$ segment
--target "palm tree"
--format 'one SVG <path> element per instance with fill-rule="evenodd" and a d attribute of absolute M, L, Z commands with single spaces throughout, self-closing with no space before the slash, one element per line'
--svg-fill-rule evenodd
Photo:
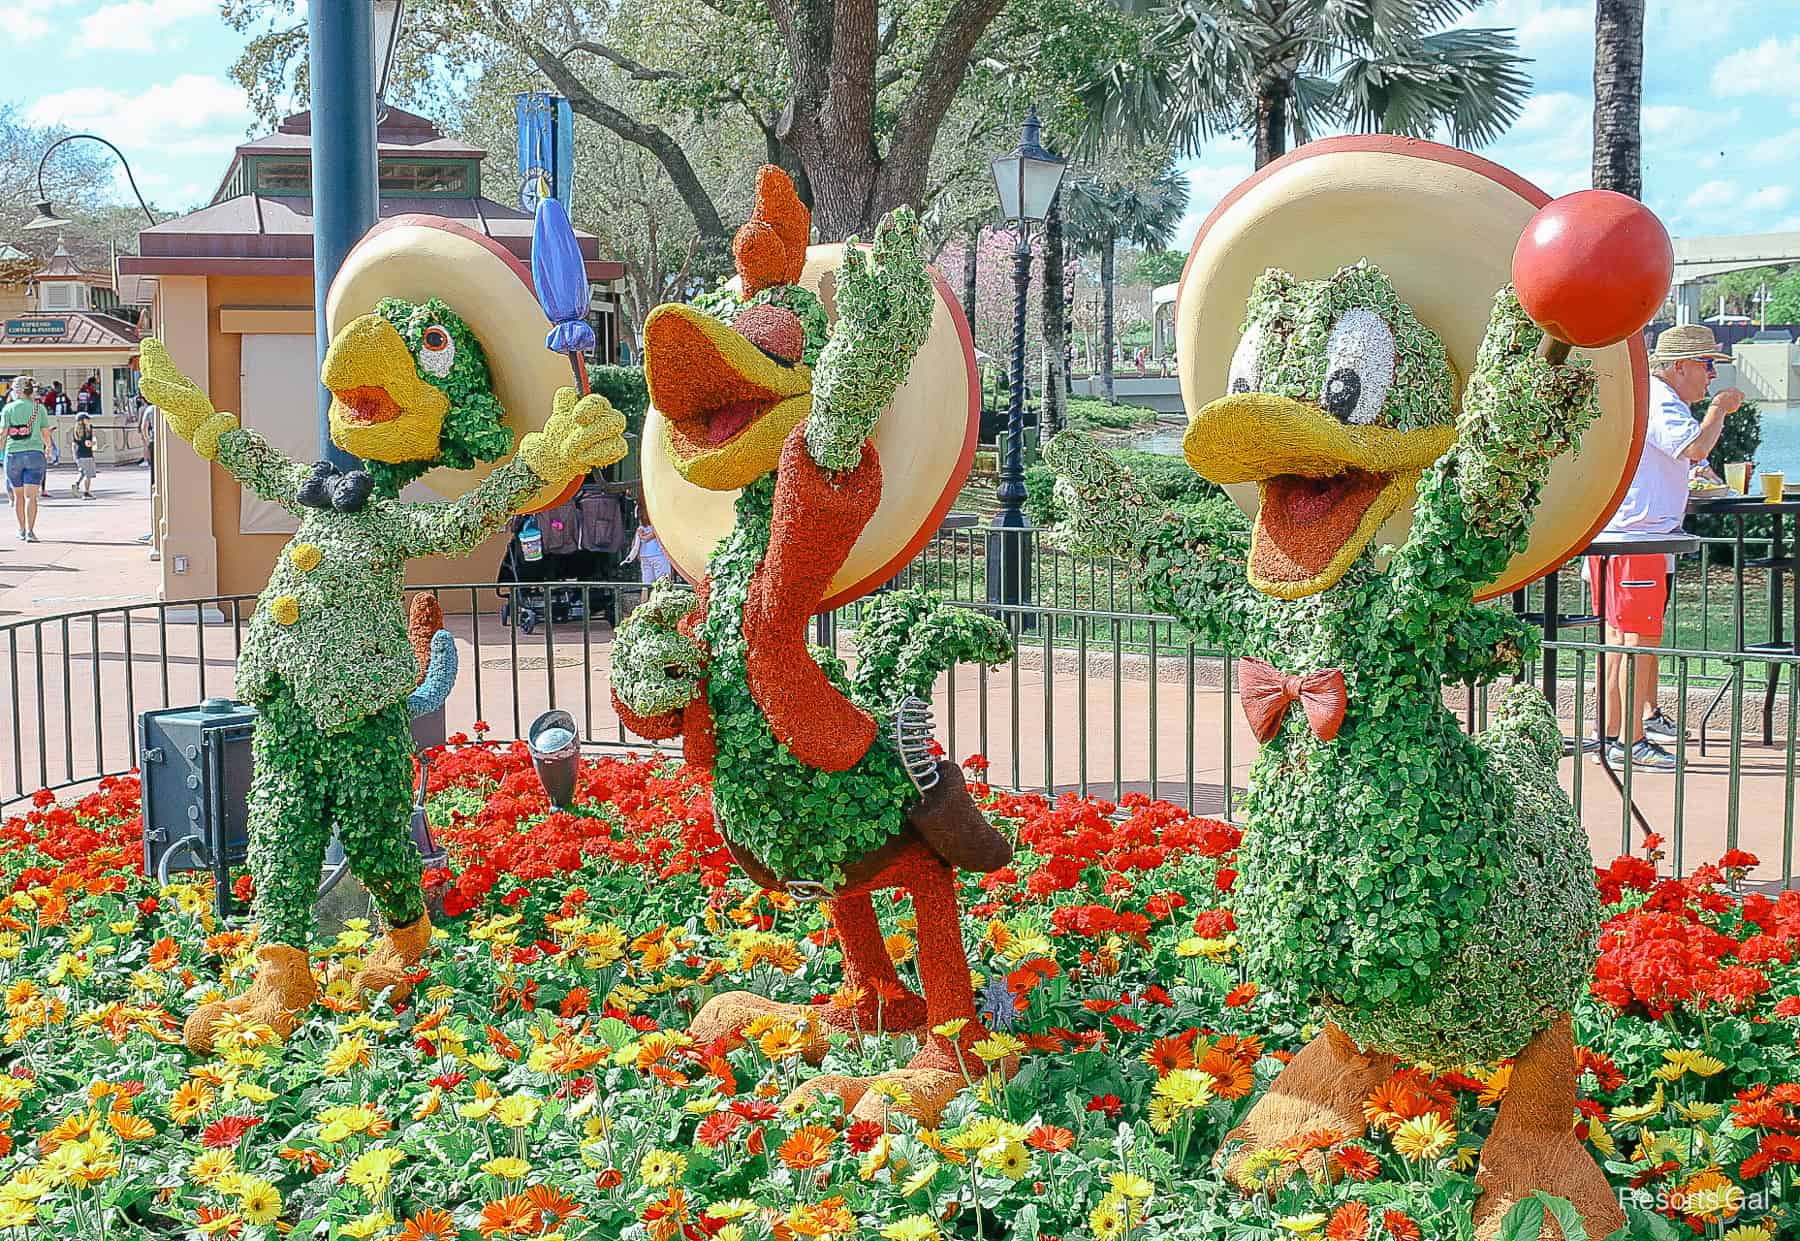
<path fill-rule="evenodd" d="M 1112 0 L 1127 11 L 1149 11 L 1155 18 L 1142 44 L 1082 90 L 1092 141 L 1143 143 L 1159 136 L 1173 139 L 1180 155 L 1195 155 L 1204 141 L 1222 133 L 1252 133 L 1258 168 L 1329 126 L 1424 137 L 1446 128 L 1457 145 L 1481 145 L 1499 136 L 1518 115 L 1531 85 L 1510 30 L 1441 28 L 1482 0 Z"/>
<path fill-rule="evenodd" d="M 1063 205 L 1064 191 L 1059 187 L 1045 218 L 1042 254 L 1041 329 L 1044 354 L 1044 373 L 1038 423 L 1039 437 L 1046 438 L 1062 428 L 1066 420 L 1068 317 L 1066 311 L 1063 272 L 1064 266 L 1065 234 Z"/>
<path fill-rule="evenodd" d="M 1115 330 L 1116 249 L 1120 240 L 1137 247 L 1162 248 L 1170 243 L 1188 206 L 1189 190 L 1187 179 L 1171 166 L 1152 177 L 1138 181 L 1116 182 L 1085 175 L 1067 183 L 1067 235 L 1079 248 L 1099 254 L 1102 297 L 1101 379 L 1105 401 L 1114 401 L 1113 353 Z"/>
<path fill-rule="evenodd" d="M 1642 88 L 1645 0 L 1597 0 L 1595 22 L 1592 184 L 1640 199 L 1642 194 L 1640 113 Z"/>

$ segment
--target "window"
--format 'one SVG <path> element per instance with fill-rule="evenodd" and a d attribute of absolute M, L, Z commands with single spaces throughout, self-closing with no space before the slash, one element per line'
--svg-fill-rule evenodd
<path fill-rule="evenodd" d="M 85 308 L 85 286 L 69 281 L 47 281 L 40 284 L 40 310 L 73 310 Z"/>
<path fill-rule="evenodd" d="M 379 175 L 379 187 L 382 194 L 406 197 L 434 195 L 473 196 L 471 162 L 428 162 L 388 160 L 381 163 Z"/>
<path fill-rule="evenodd" d="M 257 192 L 276 195 L 306 195 L 311 193 L 310 165 L 307 159 L 262 159 L 256 163 L 255 188 Z"/>

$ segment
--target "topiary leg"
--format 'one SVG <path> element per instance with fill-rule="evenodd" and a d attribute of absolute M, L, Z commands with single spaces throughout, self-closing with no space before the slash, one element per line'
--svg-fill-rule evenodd
<path fill-rule="evenodd" d="M 255 888 L 253 916 L 260 925 L 262 941 L 304 949 L 310 939 L 324 852 L 329 836 L 325 807 L 326 791 L 317 769 L 323 754 L 320 734 L 284 688 L 257 706 L 259 714 L 252 741 L 254 771 L 247 812 L 248 862 Z"/>
<path fill-rule="evenodd" d="M 422 860 L 410 832 L 414 772 L 413 745 L 403 706 L 395 705 L 331 737 L 330 769 L 335 771 L 331 818 L 355 875 L 364 884 L 390 929 L 415 924 L 426 912 L 422 887 Z"/>

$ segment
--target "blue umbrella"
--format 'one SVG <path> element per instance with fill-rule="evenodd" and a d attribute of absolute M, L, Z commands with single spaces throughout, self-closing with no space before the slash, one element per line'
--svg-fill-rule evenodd
<path fill-rule="evenodd" d="M 536 295 L 552 327 L 546 338 L 546 348 L 569 356 L 579 392 L 586 394 L 589 390 L 583 356 L 596 345 L 596 334 L 587 319 L 590 296 L 584 261 L 570 220 L 559 199 L 542 198 L 535 213 L 531 264 Z"/>

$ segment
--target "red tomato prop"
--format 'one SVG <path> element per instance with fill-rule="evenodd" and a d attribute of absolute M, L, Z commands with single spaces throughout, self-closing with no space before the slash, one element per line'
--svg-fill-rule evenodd
<path fill-rule="evenodd" d="M 1669 289 L 1673 265 L 1673 250 L 1667 231 L 1651 211 L 1633 198 L 1607 190 L 1584 190 L 1552 200 L 1533 216 L 1516 246 L 1512 267 L 1514 285 L 1523 310 L 1551 337 L 1565 345 L 1595 349 L 1614 344 L 1641 330 L 1654 317 Z"/>

